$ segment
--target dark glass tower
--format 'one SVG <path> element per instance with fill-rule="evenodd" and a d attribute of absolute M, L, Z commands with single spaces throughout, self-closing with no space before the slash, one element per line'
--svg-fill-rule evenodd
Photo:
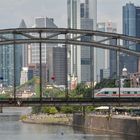
<path fill-rule="evenodd" d="M 123 7 L 123 34 L 131 36 L 140 37 L 140 25 L 139 27 L 140 23 L 140 7 L 136 7 L 133 3 L 128 3 L 124 6 Z M 128 70 L 128 72 L 133 73 L 138 71 L 138 58 L 134 56 L 131 56 L 125 54 L 121 55 L 121 70 L 124 66 L 125 65 Z M 123 41 L 123 45 L 128 47 L 128 48 L 133 50 L 140 51 L 140 46 L 138 45 L 136 45 L 129 41 L 125 41 L 124 43 Z"/>

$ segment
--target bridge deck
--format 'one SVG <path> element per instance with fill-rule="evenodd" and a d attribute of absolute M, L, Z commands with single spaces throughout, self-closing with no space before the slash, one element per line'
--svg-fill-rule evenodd
<path fill-rule="evenodd" d="M 122 106 L 126 106 L 124 105 L 131 106 L 140 106 L 140 98 L 41 98 L 43 99 L 37 98 L 18 98 L 14 99 L 12 98 L 6 99 L 6 98 L 4 99 L 0 99 L 0 106 L 25 106 L 42 105 L 73 105 L 78 105 L 87 106 L 92 105 L 97 106 L 101 105 L 105 105 Z"/>

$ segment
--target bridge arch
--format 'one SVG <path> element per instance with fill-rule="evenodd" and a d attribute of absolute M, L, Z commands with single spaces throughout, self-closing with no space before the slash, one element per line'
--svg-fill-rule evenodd
<path fill-rule="evenodd" d="M 140 52 L 134 51 L 136 50 L 129 49 L 129 46 L 124 46 L 119 43 L 117 43 L 114 45 L 104 43 L 108 40 L 112 40 L 113 39 L 117 41 L 127 41 L 132 43 L 130 44 L 140 44 L 140 38 L 133 37 L 115 33 L 111 33 L 98 31 L 84 30 L 78 29 L 58 28 L 17 28 L 13 29 L 6 29 L 0 30 L 0 45 L 11 45 L 22 44 L 39 43 L 40 51 L 40 58 L 41 58 L 41 44 L 44 43 L 64 44 L 67 48 L 67 45 L 75 45 L 95 47 L 105 49 L 114 50 L 118 52 L 122 52 L 127 54 L 136 56 L 140 57 Z M 90 37 L 93 39 L 86 41 L 80 40 L 82 36 L 83 37 L 87 37 L 85 36 Z M 16 99 L 16 89 L 15 80 L 14 83 L 14 99 Z M 97 36 L 101 37 L 106 38 L 98 41 L 97 42 L 94 38 L 99 37 Z M 42 88 L 40 88 L 40 101 L 42 98 Z M 41 72 L 41 63 L 42 65 L 41 59 L 40 60 L 40 76 L 41 78 L 42 73 Z M 42 87 L 42 79 L 40 78 L 40 87 Z M 43 34 L 47 34 L 47 36 L 43 36 Z M 20 36 L 20 38 L 17 38 L 17 36 Z M 15 74 L 16 70 L 15 72 L 14 70 L 14 76 Z M 57 37 L 59 38 L 54 38 Z"/>
<path fill-rule="evenodd" d="M 140 44 L 140 38 L 129 36 L 124 35 L 115 33 L 111 33 L 98 31 L 86 30 L 77 29 L 57 28 L 17 28 L 15 29 L 6 29 L 0 30 L 0 45 L 20 44 L 39 43 L 45 43 L 70 44 L 75 45 L 88 46 L 106 49 L 109 49 L 118 51 L 123 52 L 127 54 L 138 56 L 140 56 L 140 52 L 134 51 L 136 50 L 129 49 L 129 46 L 125 46 L 118 44 L 114 45 L 108 44 L 105 43 L 105 41 L 113 39 L 118 40 L 124 41 L 128 41 L 132 43 L 133 45 L 136 44 Z M 81 41 L 80 38 L 84 36 L 97 37 L 97 36 L 101 37 L 105 37 L 107 39 L 105 39 L 98 41 L 91 39 L 91 41 Z M 51 34 L 45 37 L 40 37 L 39 35 L 44 33 Z M 15 38 L 13 37 L 18 35 L 22 36 L 19 38 Z M 55 39 L 53 38 L 56 36 L 61 37 L 57 39 Z M 8 38 L 7 36 L 8 34 Z"/>

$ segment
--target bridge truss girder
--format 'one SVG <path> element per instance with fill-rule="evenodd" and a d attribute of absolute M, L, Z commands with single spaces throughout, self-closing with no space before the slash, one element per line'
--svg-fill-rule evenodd
<path fill-rule="evenodd" d="M 0 45 L 13 45 L 15 49 L 16 44 L 25 44 L 38 43 L 40 48 L 40 78 L 41 78 L 41 74 L 42 76 L 41 69 L 42 62 L 41 45 L 43 43 L 48 43 L 61 44 L 66 46 L 67 48 L 67 45 L 72 45 L 88 46 L 92 47 L 105 49 L 114 50 L 117 52 L 120 52 L 140 57 L 140 52 L 138 52 L 129 48 L 129 46 L 124 46 L 120 44 L 120 42 L 122 42 L 127 41 L 132 43 L 130 44 L 140 44 L 140 38 L 133 37 L 115 33 L 111 33 L 98 31 L 86 30 L 75 29 L 57 28 L 18 28 L 14 29 L 6 29 L 0 30 Z M 114 45 L 105 43 L 107 42 L 105 41 L 111 40 L 113 40 L 111 39 L 116 40 L 116 44 Z M 81 37 L 89 37 L 92 39 L 87 41 L 81 40 Z M 16 101 L 16 86 L 14 81 L 14 98 Z M 40 102 L 42 99 L 42 88 L 40 88 Z M 104 38 L 104 39 L 97 41 L 95 39 L 96 37 L 100 37 Z M 40 80 L 40 87 L 42 87 L 42 83 L 41 79 Z M 20 38 L 17 38 L 17 36 L 20 36 Z M 58 37 L 57 39 L 54 37 Z M 67 94 L 66 98 L 68 96 Z"/>

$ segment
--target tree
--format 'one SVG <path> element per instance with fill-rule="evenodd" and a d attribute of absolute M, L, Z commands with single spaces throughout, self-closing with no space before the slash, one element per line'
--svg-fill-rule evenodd
<path fill-rule="evenodd" d="M 116 79 L 103 79 L 101 82 L 96 84 L 95 89 L 99 89 L 107 87 L 110 88 L 116 87 L 116 83 L 115 85 Z"/>

